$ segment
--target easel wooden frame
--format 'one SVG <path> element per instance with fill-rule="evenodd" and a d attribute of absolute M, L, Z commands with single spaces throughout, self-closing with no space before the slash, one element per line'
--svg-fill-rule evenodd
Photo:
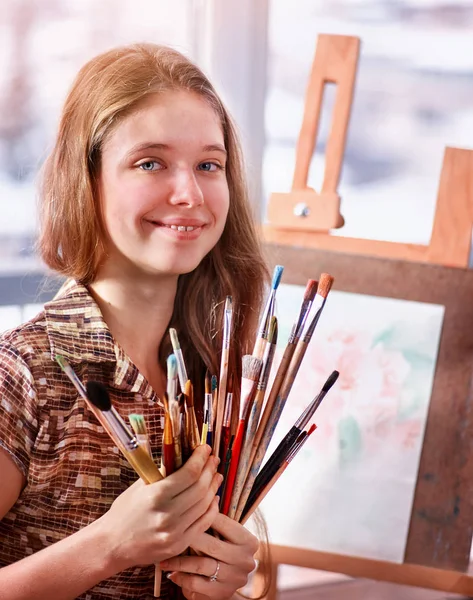
<path fill-rule="evenodd" d="M 323 250 L 298 248 L 270 244 L 266 246 L 270 265 L 285 264 L 284 282 L 302 285 L 322 271 L 331 273 L 335 278 L 334 290 L 440 304 L 446 307 L 435 377 L 417 481 L 404 561 L 402 565 L 353 557 L 333 555 L 313 550 L 274 546 L 272 550 L 274 564 L 289 564 L 344 573 L 350 575 L 462 593 L 473 594 L 473 577 L 464 574 L 468 568 L 473 527 L 473 392 L 471 385 L 473 369 L 473 271 L 376 257 L 356 256 Z"/>
<path fill-rule="evenodd" d="M 329 229 L 340 226 L 344 221 L 340 213 L 340 199 L 337 191 L 342 165 L 359 55 L 360 39 L 351 36 L 325 35 L 319 36 L 306 96 L 304 116 L 297 147 L 293 185 L 291 193 L 276 193 L 271 195 L 268 211 L 269 224 L 263 227 L 263 235 L 267 242 L 337 251 L 347 253 L 370 255 L 421 262 L 428 262 L 450 266 L 467 267 L 469 259 L 473 218 L 473 150 L 447 147 L 445 151 L 431 239 L 428 245 L 399 243 L 335 236 L 330 235 Z M 317 140 L 324 86 L 332 81 L 338 84 L 337 96 L 327 148 L 324 181 L 320 195 L 306 186 L 312 154 Z M 311 209 L 308 216 L 295 216 L 295 203 L 306 204 Z"/>

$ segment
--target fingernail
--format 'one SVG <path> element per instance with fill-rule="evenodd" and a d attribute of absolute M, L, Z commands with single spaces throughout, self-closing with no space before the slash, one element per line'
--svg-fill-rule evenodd
<path fill-rule="evenodd" d="M 223 481 L 224 477 L 222 474 L 218 474 L 218 485 L 220 486 Z"/>
<path fill-rule="evenodd" d="M 220 458 L 217 456 L 214 457 L 215 463 L 215 467 L 217 468 L 220 462 Z"/>

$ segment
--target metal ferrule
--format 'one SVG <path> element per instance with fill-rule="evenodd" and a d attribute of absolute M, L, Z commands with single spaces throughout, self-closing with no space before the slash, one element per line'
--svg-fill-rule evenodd
<path fill-rule="evenodd" d="M 135 450 L 139 445 L 139 444 L 136 438 L 130 431 L 125 423 L 114 407 L 113 407 L 108 411 L 102 411 L 102 414 L 107 421 L 118 439 L 124 447 L 130 450 Z"/>
<path fill-rule="evenodd" d="M 301 415 L 295 424 L 298 429 L 303 429 L 311 418 L 324 398 L 327 392 L 321 391 L 316 398 L 315 397 L 309 405 Z"/>
<path fill-rule="evenodd" d="M 315 299 L 312 305 L 313 310 L 315 306 L 315 314 L 303 335 L 303 340 L 306 344 L 310 341 L 319 319 L 326 299 L 321 296 L 316 295 Z"/>
<path fill-rule="evenodd" d="M 181 389 L 183 390 L 185 389 L 185 385 L 188 379 L 186 368 L 183 356 L 182 350 L 180 349 L 174 349 L 174 353 L 176 357 L 177 363 L 179 381 Z"/>
<path fill-rule="evenodd" d="M 269 378 L 274 355 L 276 348 L 276 344 L 270 344 L 268 343 L 265 349 L 263 360 L 263 366 L 257 386 L 257 390 L 262 391 L 266 390 L 267 385 Z"/>
<path fill-rule="evenodd" d="M 223 426 L 228 427 L 230 426 L 231 420 L 232 409 L 233 393 L 228 392 L 227 396 L 223 421 Z"/>

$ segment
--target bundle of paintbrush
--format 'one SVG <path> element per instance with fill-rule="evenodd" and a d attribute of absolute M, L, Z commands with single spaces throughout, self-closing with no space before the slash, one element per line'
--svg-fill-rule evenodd
<path fill-rule="evenodd" d="M 163 400 L 164 416 L 162 463 L 159 471 L 152 459 L 144 419 L 141 415 L 129 415 L 134 434 L 128 428 L 111 405 L 106 388 L 99 383 L 89 382 L 86 390 L 66 362 L 58 356 L 59 363 L 109 434 L 140 476 L 148 483 L 169 475 L 182 466 L 199 444 L 208 443 L 221 460 L 219 470 L 225 476 L 219 492 L 221 512 L 244 524 L 315 430 L 315 425 L 308 424 L 322 400 L 338 378 L 338 372 L 334 371 L 264 465 L 263 461 L 306 352 L 322 313 L 334 279 L 329 274 L 321 274 L 319 281 L 308 280 L 302 303 L 271 385 L 268 385 L 278 339 L 278 322 L 275 314 L 276 294 L 284 267 L 277 266 L 274 272 L 270 292 L 262 314 L 252 354 L 243 356 L 241 386 L 234 385 L 236 374 L 228 372 L 233 318 L 233 303 L 231 297 L 227 297 L 224 305 L 222 329 L 222 343 L 219 378 L 207 371 L 203 390 L 204 416 L 201 431 L 198 426 L 194 405 L 194 389 L 187 372 L 176 329 L 169 329 L 173 352 L 167 359 L 167 386 Z"/>
<path fill-rule="evenodd" d="M 271 288 L 260 322 L 252 355 L 244 355 L 242 362 L 242 376 L 238 396 L 234 392 L 234 373 L 229 373 L 229 357 L 231 342 L 233 314 L 233 305 L 231 297 L 226 298 L 223 314 L 223 329 L 219 379 L 208 372 L 205 377 L 204 404 L 204 419 L 200 442 L 212 445 L 214 454 L 218 454 L 221 460 L 219 469 L 225 478 L 219 491 L 221 512 L 236 520 L 247 519 L 305 442 L 315 428 L 304 429 L 323 398 L 338 377 L 338 372 L 332 373 L 323 388 L 281 443 L 276 452 L 261 469 L 264 458 L 306 352 L 322 313 L 334 279 L 329 274 L 322 274 L 319 281 L 309 280 L 304 295 L 298 317 L 293 326 L 286 347 L 270 389 L 268 385 L 278 338 L 278 323 L 275 314 L 276 294 L 284 268 L 278 265 L 274 271 Z M 177 346 L 173 345 L 177 358 Z"/>

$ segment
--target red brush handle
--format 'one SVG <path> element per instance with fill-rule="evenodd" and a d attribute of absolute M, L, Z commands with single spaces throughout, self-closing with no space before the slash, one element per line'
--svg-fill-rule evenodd
<path fill-rule="evenodd" d="M 228 474 L 222 513 L 227 515 L 230 507 L 231 498 L 236 478 L 242 445 L 244 437 L 246 421 L 243 419 L 239 421 L 237 430 L 232 449 L 232 457 Z"/>
<path fill-rule="evenodd" d="M 225 460 L 229 445 L 230 441 L 230 426 L 222 426 L 222 435 L 220 449 L 220 462 L 218 471 L 223 474 Z"/>
<path fill-rule="evenodd" d="M 173 473 L 175 469 L 175 459 L 174 444 L 163 444 L 163 448 L 164 456 L 163 455 L 165 469 L 166 473 L 166 477 Z"/>

